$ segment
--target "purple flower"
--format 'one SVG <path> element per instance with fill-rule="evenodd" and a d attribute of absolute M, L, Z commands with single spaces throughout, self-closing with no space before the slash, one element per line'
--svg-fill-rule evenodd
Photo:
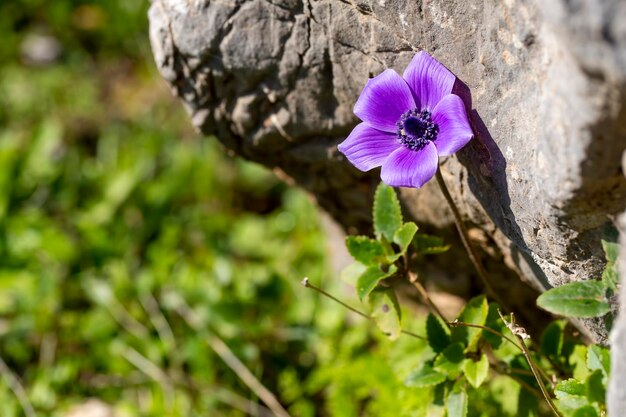
<path fill-rule="evenodd" d="M 337 148 L 362 172 L 382 165 L 381 180 L 390 186 L 421 187 L 434 176 L 438 168 L 438 156 L 452 155 L 470 141 L 473 135 L 461 97 L 451 93 L 456 77 L 446 68 L 424 51 L 416 54 L 401 78 L 395 71 L 388 69 L 368 81 L 354 107 L 354 112 L 362 121 Z"/>

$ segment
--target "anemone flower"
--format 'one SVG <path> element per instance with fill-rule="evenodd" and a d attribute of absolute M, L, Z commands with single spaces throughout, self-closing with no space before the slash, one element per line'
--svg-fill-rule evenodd
<path fill-rule="evenodd" d="M 473 136 L 463 102 L 459 96 L 451 93 L 456 77 L 446 68 L 424 51 L 416 54 L 401 78 L 394 70 L 388 69 L 368 81 L 354 107 L 354 114 L 362 120 L 338 148 L 354 166 L 364 172 L 382 165 L 381 178 L 388 185 L 396 187 L 421 187 L 434 176 L 438 168 L 438 157 L 451 155 L 468 143 Z"/>

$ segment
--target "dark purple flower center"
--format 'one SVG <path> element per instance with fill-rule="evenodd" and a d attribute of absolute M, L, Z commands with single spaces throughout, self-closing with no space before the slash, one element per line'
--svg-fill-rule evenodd
<path fill-rule="evenodd" d="M 439 129 L 437 124 L 431 121 L 431 113 L 425 110 L 421 111 L 414 109 L 403 114 L 397 124 L 398 129 L 397 134 L 398 141 L 410 150 L 416 151 L 420 150 L 430 142 L 436 140 L 437 134 Z"/>

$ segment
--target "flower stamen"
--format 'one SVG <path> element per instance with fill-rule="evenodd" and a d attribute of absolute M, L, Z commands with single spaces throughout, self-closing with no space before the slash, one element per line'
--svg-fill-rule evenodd
<path fill-rule="evenodd" d="M 418 151 L 425 147 L 430 141 L 435 141 L 439 130 L 438 125 L 431 121 L 431 113 L 425 110 L 421 111 L 414 109 L 403 114 L 397 124 L 398 129 L 397 134 L 397 138 L 400 143 L 410 150 L 414 151 Z"/>

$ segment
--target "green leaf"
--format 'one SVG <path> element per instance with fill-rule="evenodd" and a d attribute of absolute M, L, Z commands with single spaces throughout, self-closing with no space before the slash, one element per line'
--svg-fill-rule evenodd
<path fill-rule="evenodd" d="M 375 234 L 377 238 L 384 236 L 388 241 L 392 241 L 395 233 L 402 225 L 402 217 L 400 205 L 395 191 L 393 188 L 381 182 L 377 188 L 375 195 L 373 210 L 373 218 Z"/>
<path fill-rule="evenodd" d="M 587 379 L 585 382 L 586 394 L 590 402 L 597 402 L 601 404 L 605 404 L 606 392 L 606 387 L 603 381 L 604 377 L 602 370 L 595 370 Z"/>
<path fill-rule="evenodd" d="M 453 388 L 450 392 L 447 398 L 446 405 L 447 417 L 466 417 L 468 412 L 468 397 L 465 386 L 463 381 L 460 381 L 455 384 Z"/>
<path fill-rule="evenodd" d="M 426 329 L 428 342 L 434 352 L 438 353 L 443 351 L 450 343 L 450 330 L 446 324 L 442 319 L 432 314 L 429 314 L 426 321 Z"/>
<path fill-rule="evenodd" d="M 602 239 L 601 242 L 605 255 L 607 262 L 612 263 L 616 262 L 619 255 L 619 245 L 617 242 L 613 242 Z"/>
<path fill-rule="evenodd" d="M 481 295 L 471 299 L 465 306 L 458 317 L 458 321 L 470 324 L 480 325 L 481 326 L 485 325 L 489 309 L 485 295 Z M 465 343 L 467 352 L 475 351 L 482 334 L 483 330 L 477 328 L 473 328 L 462 326 L 453 327 L 452 334 L 452 341 Z"/>
<path fill-rule="evenodd" d="M 383 245 L 378 241 L 365 236 L 348 236 L 346 239 L 346 247 L 355 260 L 367 266 L 374 265 L 378 265 L 382 263 L 386 263 L 386 254 Z"/>
<path fill-rule="evenodd" d="M 616 292 L 619 279 L 616 266 L 615 264 L 607 264 L 602 274 L 602 282 L 605 287 L 606 288 L 614 292 Z"/>
<path fill-rule="evenodd" d="M 553 313 L 569 317 L 596 317 L 603 316 L 611 310 L 605 296 L 605 289 L 603 283 L 598 281 L 581 281 L 579 282 L 574 282 L 548 290 L 537 298 L 537 305 L 546 310 Z"/>
<path fill-rule="evenodd" d="M 495 330 L 502 334 L 506 331 L 506 325 L 502 321 L 498 313 L 499 304 L 494 303 L 489 303 L 488 308 L 488 313 L 486 321 L 485 326 Z M 482 334 L 482 338 L 491 344 L 492 347 L 496 349 L 499 348 L 502 343 L 502 337 L 495 334 L 489 331 L 483 330 Z"/>
<path fill-rule="evenodd" d="M 554 391 L 557 399 L 556 404 L 558 409 L 568 414 L 572 414 L 574 410 L 576 410 L 589 404 L 589 402 L 586 396 L 586 388 L 584 384 L 574 379 L 568 379 L 557 384 Z"/>
<path fill-rule="evenodd" d="M 581 381 L 585 380 L 590 373 L 589 369 L 587 365 L 588 350 L 586 346 L 582 345 L 576 345 L 571 353 L 568 358 L 568 363 L 573 369 L 573 377 L 577 380 Z"/>
<path fill-rule="evenodd" d="M 340 279 L 351 286 L 356 287 L 358 279 L 367 270 L 366 266 L 359 262 L 354 262 L 346 267 L 342 270 L 340 275 Z"/>
<path fill-rule="evenodd" d="M 357 280 L 356 288 L 359 299 L 362 300 L 371 293 L 381 280 L 391 276 L 397 272 L 397 268 L 395 265 L 391 265 L 386 273 L 378 266 L 369 266 Z"/>
<path fill-rule="evenodd" d="M 445 375 L 434 370 L 430 365 L 424 364 L 421 368 L 411 373 L 404 382 L 406 386 L 411 387 L 424 387 L 433 386 L 438 384 L 446 380 L 446 376 Z"/>
<path fill-rule="evenodd" d="M 582 396 L 586 394 L 585 385 L 575 379 L 571 378 L 564 381 L 559 382 L 555 387 L 555 394 L 558 399 L 568 396 L 575 395 Z"/>
<path fill-rule="evenodd" d="M 600 415 L 595 407 L 591 406 L 592 405 L 588 405 L 583 407 L 576 410 L 572 415 L 572 417 L 600 417 Z"/>
<path fill-rule="evenodd" d="M 465 357 L 464 352 L 464 345 L 460 343 L 456 343 L 449 346 L 438 355 L 434 363 L 434 369 L 447 375 L 449 379 L 454 379 L 458 377 L 463 370 Z"/>
<path fill-rule="evenodd" d="M 600 370 L 604 377 L 608 378 L 610 374 L 610 369 L 611 363 L 610 354 L 609 350 L 598 345 L 592 345 L 588 347 L 587 356 L 587 366 L 591 371 Z"/>
<path fill-rule="evenodd" d="M 407 222 L 402 225 L 395 233 L 393 237 L 393 242 L 397 244 L 400 248 L 400 253 L 404 254 L 416 233 L 418 229 L 417 225 L 412 222 Z"/>
<path fill-rule="evenodd" d="M 489 370 L 489 362 L 487 356 L 483 353 L 477 362 L 470 359 L 466 360 L 463 365 L 463 371 L 468 381 L 474 388 L 478 388 L 484 381 L 487 378 Z"/>
<path fill-rule="evenodd" d="M 401 333 L 401 319 L 400 308 L 393 288 L 386 288 L 384 289 L 378 289 L 372 292 L 369 296 L 369 303 L 371 316 L 381 331 L 393 340 L 397 339 Z"/>
<path fill-rule="evenodd" d="M 618 243 L 605 240 L 601 240 L 602 245 L 604 250 L 607 263 L 603 272 L 602 277 L 602 281 L 605 287 L 609 289 L 614 292 L 617 290 L 617 286 L 619 279 L 617 270 L 616 263 L 619 253 L 619 247 Z"/>
<path fill-rule="evenodd" d="M 416 253 L 424 255 L 425 254 L 438 254 L 448 251 L 450 246 L 445 244 L 443 239 L 439 238 L 440 237 L 420 233 L 415 235 L 413 242 L 414 248 Z"/>
<path fill-rule="evenodd" d="M 560 356 L 563 348 L 564 336 L 563 332 L 565 325 L 565 321 L 559 320 L 549 324 L 544 331 L 541 337 L 540 349 L 543 354 L 549 357 L 553 360 L 560 360 Z"/>

